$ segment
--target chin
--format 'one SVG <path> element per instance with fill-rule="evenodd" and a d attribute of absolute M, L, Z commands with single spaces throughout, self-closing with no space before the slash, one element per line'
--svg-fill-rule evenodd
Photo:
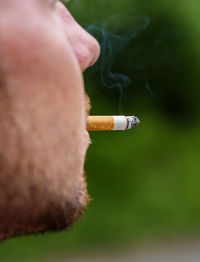
<path fill-rule="evenodd" d="M 29 169 L 28 174 L 34 176 L 43 177 L 43 179 L 36 179 L 34 182 L 27 178 L 26 180 L 13 186 L 13 183 L 7 186 L 6 199 L 2 201 L 0 207 L 1 211 L 0 226 L 0 239 L 2 240 L 12 236 L 16 236 L 26 234 L 47 232 L 53 232 L 67 229 L 73 226 L 76 221 L 81 217 L 86 207 L 88 201 L 88 197 L 86 188 L 86 184 L 82 175 L 80 180 L 68 190 L 68 186 L 65 182 L 66 188 L 61 180 L 59 182 L 59 178 L 66 174 L 54 174 L 58 180 L 57 185 L 52 181 L 44 179 L 44 173 L 34 172 L 34 170 Z M 25 172 L 27 175 L 27 170 L 25 171 L 16 170 L 16 172 Z M 16 174 L 10 174 L 10 176 L 16 175 Z M 21 175 L 20 173 L 16 176 Z"/>
<path fill-rule="evenodd" d="M 88 199 L 85 179 L 83 172 L 83 167 L 85 152 L 80 146 L 83 141 L 83 137 L 76 136 L 72 130 L 68 130 L 58 123 L 56 127 L 48 128 L 38 124 L 32 125 L 39 128 L 28 133 L 27 126 L 14 125 L 8 122 L 14 119 L 8 118 L 0 123 L 2 138 L 0 148 L 0 183 L 1 187 L 0 194 L 0 208 L 1 212 L 0 221 L 0 239 L 5 239 L 12 236 L 41 232 L 45 232 L 65 230 L 73 225 L 81 216 L 87 204 Z M 47 130 L 50 132 L 42 132 Z"/>

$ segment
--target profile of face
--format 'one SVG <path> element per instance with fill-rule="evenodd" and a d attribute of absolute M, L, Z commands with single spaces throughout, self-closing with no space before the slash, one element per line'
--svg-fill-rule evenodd
<path fill-rule="evenodd" d="M 0 174 L 0 240 L 11 236 L 36 232 L 54 231 L 69 228 L 81 214 L 86 205 L 87 195 L 83 172 L 84 159 L 88 146 L 89 136 L 86 130 L 86 120 L 89 105 L 84 90 L 82 72 L 96 61 L 99 55 L 99 46 L 95 39 L 77 24 L 63 4 L 56 0 L 0 0 Z"/>

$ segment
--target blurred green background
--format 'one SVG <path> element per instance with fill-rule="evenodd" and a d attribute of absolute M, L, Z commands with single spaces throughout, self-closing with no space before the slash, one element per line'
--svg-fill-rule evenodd
<path fill-rule="evenodd" d="M 85 166 L 89 190 L 92 200 L 84 217 L 69 232 L 31 236 L 26 236 L 8 240 L 0 244 L 0 261 L 38 261 L 47 257 L 76 252 L 80 249 L 88 249 L 142 242 L 147 239 L 165 238 L 171 236 L 200 236 L 200 166 L 199 103 L 200 91 L 199 87 L 200 57 L 200 3 L 196 0 L 187 1 L 183 0 L 148 0 L 73 0 L 66 4 L 78 22 L 82 25 L 98 39 L 102 48 L 102 54 L 97 65 L 85 72 L 85 83 L 86 89 L 91 98 L 92 108 L 92 114 L 117 114 L 136 115 L 141 119 L 141 124 L 133 130 L 122 132 L 91 132 L 92 144 L 88 152 Z"/>

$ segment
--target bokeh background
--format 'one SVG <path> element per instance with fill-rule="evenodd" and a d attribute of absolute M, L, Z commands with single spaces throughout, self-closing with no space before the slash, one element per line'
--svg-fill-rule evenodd
<path fill-rule="evenodd" d="M 199 104 L 200 92 L 199 84 L 200 62 L 200 2 L 196 0 L 185 1 L 181 0 L 174 1 L 170 0 L 71 0 L 67 5 L 77 21 L 98 39 L 102 49 L 101 57 L 95 66 L 85 72 L 85 87 L 91 98 L 92 108 L 92 114 L 115 114 L 136 115 L 141 119 L 141 124 L 133 130 L 121 132 L 91 132 L 92 144 L 88 152 L 85 167 L 88 184 L 88 189 L 92 199 L 84 216 L 73 229 L 66 232 L 42 235 L 20 237 L 8 240 L 0 244 L 0 261 L 46 261 L 51 257 L 52 261 L 57 261 L 58 257 L 68 258 L 72 255 L 79 254 L 83 251 L 88 253 L 111 249 L 118 250 L 132 246 L 174 239 L 192 241 L 200 236 L 200 149 L 199 118 L 200 108 Z"/>

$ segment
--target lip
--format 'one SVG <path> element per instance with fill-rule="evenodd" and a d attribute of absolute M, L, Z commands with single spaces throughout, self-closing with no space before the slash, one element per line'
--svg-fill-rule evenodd
<path fill-rule="evenodd" d="M 88 148 L 89 142 L 90 144 L 90 139 L 89 132 L 86 130 L 85 129 L 84 136 L 84 140 Z"/>

